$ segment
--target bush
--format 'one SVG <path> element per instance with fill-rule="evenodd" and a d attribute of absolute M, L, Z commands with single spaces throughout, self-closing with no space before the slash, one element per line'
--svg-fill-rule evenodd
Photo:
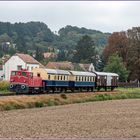
<path fill-rule="evenodd" d="M 9 89 L 10 83 L 7 81 L 0 81 L 0 91 L 7 91 Z"/>
<path fill-rule="evenodd" d="M 36 101 L 38 102 L 35 102 L 35 107 L 44 107 L 44 103 L 40 101 Z"/>
<path fill-rule="evenodd" d="M 50 100 L 47 102 L 48 107 L 49 106 L 54 106 L 55 105 L 54 101 Z"/>
<path fill-rule="evenodd" d="M 64 99 L 68 99 L 67 98 L 66 94 L 61 94 L 60 97 Z"/>

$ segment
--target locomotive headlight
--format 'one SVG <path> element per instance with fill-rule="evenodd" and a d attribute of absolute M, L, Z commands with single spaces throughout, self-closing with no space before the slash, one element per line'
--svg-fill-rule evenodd
<path fill-rule="evenodd" d="M 13 88 L 13 84 L 11 84 L 10 86 L 11 90 Z"/>
<path fill-rule="evenodd" d="M 21 85 L 21 89 L 25 89 L 25 85 Z"/>

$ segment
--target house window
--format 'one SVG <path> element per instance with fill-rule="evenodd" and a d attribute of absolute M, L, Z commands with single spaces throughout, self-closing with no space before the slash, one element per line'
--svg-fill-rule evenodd
<path fill-rule="evenodd" d="M 22 69 L 22 65 L 18 65 L 17 68 L 17 70 L 21 70 Z"/>

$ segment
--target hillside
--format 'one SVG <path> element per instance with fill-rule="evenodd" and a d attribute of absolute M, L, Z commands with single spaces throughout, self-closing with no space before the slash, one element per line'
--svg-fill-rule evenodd
<path fill-rule="evenodd" d="M 96 48 L 98 48 L 99 52 L 101 51 L 102 47 L 104 47 L 107 43 L 107 39 L 110 34 L 103 33 L 99 31 L 83 28 L 79 28 L 75 26 L 70 26 L 70 25 L 60 29 L 57 35 L 52 32 L 48 27 L 47 25 L 41 22 L 36 22 L 18 23 L 12 24 L 8 22 L 0 22 L 0 57 L 7 53 L 12 55 L 16 52 L 33 53 L 39 50 L 42 52 L 53 50 L 66 50 L 68 51 L 74 49 L 76 44 L 80 40 L 82 36 L 87 35 L 91 36 L 95 43 Z M 4 46 L 5 41 L 6 42 L 10 43 L 10 49 L 7 48 L 9 47 L 4 47 Z"/>

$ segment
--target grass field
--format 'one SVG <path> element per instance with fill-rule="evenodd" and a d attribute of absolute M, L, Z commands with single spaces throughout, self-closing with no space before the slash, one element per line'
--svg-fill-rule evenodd
<path fill-rule="evenodd" d="M 77 103 L 91 102 L 98 101 L 110 100 L 127 99 L 133 99 L 140 98 L 140 88 L 126 88 L 128 89 L 123 88 L 119 88 L 112 92 L 111 91 L 105 92 L 100 92 L 90 93 L 92 92 L 84 93 L 77 93 L 73 94 L 69 93 L 68 94 L 60 93 L 62 94 L 37 95 L 32 95 L 34 96 L 28 95 L 2 97 L 0 99 L 0 110 L 4 110 L 21 109 L 28 108 L 41 107 L 50 106 L 61 105 Z"/>

